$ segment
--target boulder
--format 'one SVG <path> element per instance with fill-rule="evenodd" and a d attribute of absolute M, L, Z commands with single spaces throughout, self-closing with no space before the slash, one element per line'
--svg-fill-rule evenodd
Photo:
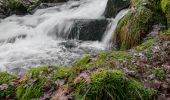
<path fill-rule="evenodd" d="M 150 33 L 153 28 L 152 26 L 158 24 L 162 26 L 166 26 L 165 14 L 161 11 L 160 2 L 159 0 L 132 0 L 131 3 L 131 8 L 127 15 L 126 15 L 122 18 L 118 24 L 116 30 L 113 32 L 115 33 L 113 37 L 113 44 L 117 46 L 117 49 L 129 49 L 137 45 Z"/>
<path fill-rule="evenodd" d="M 73 39 L 86 40 L 84 41 L 89 40 L 99 40 L 99 41 L 101 40 L 104 33 L 106 29 L 109 22 L 108 20 L 104 19 L 76 19 L 75 21 L 74 19 L 74 24 L 72 28 L 68 37 L 69 39 Z"/>
<path fill-rule="evenodd" d="M 130 1 L 132 0 L 108 0 L 107 6 L 105 11 L 104 16 L 107 18 L 115 17 L 119 11 L 123 9 L 128 7 L 130 5 Z"/>
<path fill-rule="evenodd" d="M 41 3 L 53 3 L 55 4 L 44 4 L 45 9 L 47 5 L 47 7 L 55 6 L 57 2 L 58 3 L 62 2 L 66 2 L 69 0 L 2 0 L 4 1 L 0 1 L 0 18 L 4 18 L 13 14 L 20 15 L 24 15 L 28 13 L 32 13 L 35 12 L 35 11 L 39 6 Z M 44 7 L 39 7 L 42 8 Z"/>
<path fill-rule="evenodd" d="M 118 49 L 129 49 L 136 45 L 140 43 L 141 37 L 144 37 L 147 33 L 149 31 L 150 25 L 152 22 L 153 15 L 153 11 L 149 8 L 143 5 L 143 3 L 147 3 L 144 1 L 142 2 L 140 1 L 136 3 L 132 2 L 136 5 L 133 6 L 137 6 L 133 9 L 136 9 L 135 12 L 131 10 L 133 10 L 132 8 L 127 15 L 125 15 L 123 19 L 119 22 L 115 31 L 115 35 L 113 39 L 113 43 L 117 46 Z M 137 0 L 133 0 L 135 1 Z"/>

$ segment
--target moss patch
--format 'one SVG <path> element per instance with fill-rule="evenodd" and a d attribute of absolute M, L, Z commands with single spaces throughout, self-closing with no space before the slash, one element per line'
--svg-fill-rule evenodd
<path fill-rule="evenodd" d="M 30 100 L 32 98 L 38 98 L 42 95 L 42 91 L 43 85 L 45 81 L 44 79 L 40 78 L 34 83 L 32 84 L 27 83 L 29 84 L 25 84 L 21 85 L 17 88 L 16 95 L 19 100 Z"/>
<path fill-rule="evenodd" d="M 126 79 L 127 77 L 121 71 L 117 70 L 106 70 L 102 71 L 98 71 L 93 73 L 91 77 L 92 82 L 90 87 L 86 87 L 85 92 L 84 90 L 84 95 L 82 95 L 82 98 L 90 100 L 98 99 L 96 100 L 110 99 L 114 100 L 115 99 L 121 100 L 129 98 L 129 100 L 132 99 L 149 99 L 151 94 L 154 92 L 152 91 L 147 89 L 140 83 L 132 79 Z M 82 87 L 87 86 L 81 84 Z"/>
<path fill-rule="evenodd" d="M 137 52 L 138 51 L 141 51 L 147 49 L 147 48 L 152 46 L 156 41 L 157 39 L 155 37 L 154 39 L 150 39 L 145 41 L 140 45 L 136 47 Z"/>
<path fill-rule="evenodd" d="M 162 9 L 166 15 L 167 19 L 168 26 L 170 27 L 170 0 L 162 0 L 161 3 L 161 5 Z"/>
<path fill-rule="evenodd" d="M 0 85 L 3 84 L 8 83 L 9 80 L 14 79 L 15 79 L 15 76 L 9 75 L 8 73 L 4 72 L 0 72 Z"/>

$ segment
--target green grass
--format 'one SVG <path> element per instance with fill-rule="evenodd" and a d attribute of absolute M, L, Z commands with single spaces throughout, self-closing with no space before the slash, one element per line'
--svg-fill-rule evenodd
<path fill-rule="evenodd" d="M 45 80 L 46 79 L 40 78 L 34 83 L 32 84 L 27 83 L 29 84 L 26 83 L 22 84 L 17 87 L 16 95 L 18 100 L 29 100 L 33 98 L 39 98 L 42 94 L 42 90 Z"/>
<path fill-rule="evenodd" d="M 127 79 L 127 78 L 124 73 L 118 70 L 105 70 L 103 71 L 98 71 L 93 73 L 91 77 L 92 82 L 91 83 L 90 87 L 87 87 L 85 83 L 83 81 L 77 85 L 76 90 L 78 87 L 78 91 L 74 91 L 77 92 L 74 94 L 77 94 L 75 99 L 84 100 L 104 100 L 102 99 L 109 100 L 123 100 L 128 99 L 126 100 L 139 99 L 146 99 L 144 100 L 151 98 L 150 96 L 154 93 L 152 90 L 144 88 L 144 86 L 140 83 L 133 79 Z"/>
<path fill-rule="evenodd" d="M 8 73 L 4 72 L 0 72 L 0 85 L 3 84 L 8 83 L 9 80 L 14 79 L 15 79 L 15 76 L 9 75 Z"/>
<path fill-rule="evenodd" d="M 155 43 L 157 39 L 155 38 L 151 39 L 150 39 L 143 42 L 143 43 L 136 47 L 137 52 L 138 51 L 142 51 L 150 47 Z"/>

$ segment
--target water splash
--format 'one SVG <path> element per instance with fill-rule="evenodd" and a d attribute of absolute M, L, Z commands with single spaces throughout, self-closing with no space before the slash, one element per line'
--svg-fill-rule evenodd
<path fill-rule="evenodd" d="M 120 11 L 114 19 L 111 19 L 111 21 L 107 28 L 102 40 L 102 43 L 107 47 L 105 48 L 110 48 L 112 45 L 112 41 L 114 34 L 114 32 L 116 28 L 119 21 L 127 14 L 129 10 L 127 9 Z"/>

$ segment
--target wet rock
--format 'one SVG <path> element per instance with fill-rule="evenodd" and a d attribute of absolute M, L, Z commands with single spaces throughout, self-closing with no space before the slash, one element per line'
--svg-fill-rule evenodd
<path fill-rule="evenodd" d="M 130 1 L 132 0 L 108 0 L 107 6 L 105 12 L 105 14 L 104 14 L 106 18 L 116 17 L 114 16 L 116 16 L 118 12 L 127 7 L 130 5 Z"/>
<path fill-rule="evenodd" d="M 36 8 L 40 9 L 44 9 L 50 7 L 58 6 L 64 4 L 62 3 L 42 3 Z M 56 9 L 59 11 L 61 9 Z"/>
<path fill-rule="evenodd" d="M 60 45 L 63 45 L 67 48 L 73 48 L 77 47 L 77 46 L 76 42 L 72 41 L 68 41 L 64 42 L 61 42 Z"/>
<path fill-rule="evenodd" d="M 84 41 L 89 40 L 99 40 L 99 41 L 101 40 L 104 33 L 106 29 L 109 22 L 108 20 L 104 19 L 97 19 L 99 20 L 95 19 L 78 19 L 74 20 L 74 23 L 73 28 L 72 28 L 68 37 L 69 39 L 73 39 L 86 40 Z"/>

